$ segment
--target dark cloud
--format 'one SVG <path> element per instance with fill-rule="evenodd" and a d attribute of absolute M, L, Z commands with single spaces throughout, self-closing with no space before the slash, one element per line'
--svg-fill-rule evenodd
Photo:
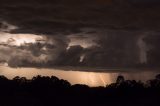
<path fill-rule="evenodd" d="M 145 43 L 146 42 L 148 48 L 149 46 L 149 50 L 147 51 L 148 65 L 152 67 L 159 67 L 160 63 L 160 54 L 159 56 L 160 52 L 160 46 L 159 48 L 160 42 L 159 43 L 160 37 L 160 33 L 152 33 L 152 34 L 147 36 L 147 37 L 144 38 Z"/>
<path fill-rule="evenodd" d="M 159 53 L 159 45 L 158 41 L 159 37 L 160 21 L 160 2 L 157 0 L 33 0 L 1 0 L 0 3 L 1 32 L 3 32 L 0 36 L 4 33 L 17 34 L 36 34 L 45 38 L 44 41 L 37 40 L 36 43 L 26 43 L 25 45 L 17 46 L 10 45 L 10 43 L 15 42 L 13 38 L 8 39 L 8 43 L 3 43 L 0 47 L 1 51 L 0 53 L 1 57 L 0 60 L 8 62 L 10 66 L 35 66 L 39 67 L 68 66 L 110 67 L 137 67 L 142 65 L 147 66 L 157 66 L 160 64 Z"/>
<path fill-rule="evenodd" d="M 53 0 L 37 0 L 33 1 L 29 0 L 26 1 L 22 0 L 14 0 L 14 2 L 10 0 L 6 0 L 8 1 L 1 1 L 1 5 L 0 9 L 1 13 L 1 17 L 10 22 L 11 23 L 15 24 L 20 27 L 16 32 L 31 33 L 45 33 L 50 34 L 63 31 L 64 32 L 69 30 L 76 31 L 80 28 L 83 27 L 104 27 L 110 29 L 118 29 L 141 30 L 159 30 L 160 25 L 159 18 L 160 17 L 159 12 L 160 8 L 159 5 L 160 5 L 159 1 L 155 0 L 148 0 L 148 2 L 143 0 L 111 0 L 109 4 L 108 2 L 104 3 L 99 3 L 102 1 L 96 0 L 75 0 L 77 1 L 71 0 L 59 0 L 61 1 Z"/>

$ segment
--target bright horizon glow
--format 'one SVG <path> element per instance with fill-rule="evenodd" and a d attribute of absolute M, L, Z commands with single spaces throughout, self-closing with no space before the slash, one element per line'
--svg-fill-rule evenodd
<path fill-rule="evenodd" d="M 14 78 L 15 76 L 26 77 L 27 79 L 31 79 L 33 77 L 38 75 L 47 76 L 55 76 L 61 79 L 67 80 L 72 84 L 85 84 L 91 86 L 105 86 L 104 83 L 112 83 L 112 80 L 110 78 L 110 74 L 106 73 L 100 73 L 88 72 L 72 71 L 66 71 L 55 69 L 44 69 L 28 68 L 11 68 L 7 66 L 1 65 L 0 68 L 0 75 L 3 75 L 10 79 Z M 102 80 L 103 78 L 103 82 Z"/>
<path fill-rule="evenodd" d="M 26 77 L 27 79 L 31 79 L 33 77 L 38 75 L 45 76 L 55 76 L 61 79 L 63 79 L 69 81 L 72 85 L 75 84 L 85 84 L 93 87 L 96 86 L 107 86 L 105 85 L 113 83 L 115 82 L 118 75 L 122 75 L 127 79 L 134 80 L 132 79 L 139 80 L 140 80 L 144 82 L 150 79 L 153 79 L 158 73 L 159 72 L 152 71 L 148 71 L 134 72 L 130 72 L 126 73 L 120 72 L 113 73 L 109 72 L 104 73 L 98 72 L 91 72 L 73 71 L 67 71 L 56 69 L 50 69 L 40 68 L 42 69 L 34 68 L 13 68 L 9 67 L 6 65 L 0 65 L 0 75 L 3 75 L 10 79 L 14 78 L 15 76 Z"/>

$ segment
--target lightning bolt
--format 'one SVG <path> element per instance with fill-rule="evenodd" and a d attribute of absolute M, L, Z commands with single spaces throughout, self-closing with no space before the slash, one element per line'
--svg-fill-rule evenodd
<path fill-rule="evenodd" d="M 104 86 L 106 86 L 105 80 L 104 80 L 102 75 L 99 75 L 100 78 Z"/>

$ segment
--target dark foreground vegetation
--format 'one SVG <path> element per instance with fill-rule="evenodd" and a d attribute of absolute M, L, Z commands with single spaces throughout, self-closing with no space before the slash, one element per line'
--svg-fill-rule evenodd
<path fill-rule="evenodd" d="M 51 77 L 47 77 L 37 76 L 32 78 L 32 80 L 27 80 L 26 78 L 22 77 L 16 77 L 11 80 L 10 80 L 3 76 L 0 76 L 0 106 L 160 106 L 160 75 L 157 75 L 154 79 L 147 81 L 145 84 L 139 81 L 138 82 L 134 80 L 124 80 L 124 76 L 118 76 L 117 79 L 116 83 L 113 83 L 104 87 L 89 87 L 86 85 L 71 85 L 68 81 L 64 80 L 58 78 L 53 76 Z"/>

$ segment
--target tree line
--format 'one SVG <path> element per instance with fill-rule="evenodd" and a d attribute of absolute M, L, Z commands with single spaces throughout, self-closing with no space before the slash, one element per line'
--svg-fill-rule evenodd
<path fill-rule="evenodd" d="M 131 106 L 138 106 L 145 105 L 147 106 L 160 104 L 159 102 L 160 94 L 160 74 L 157 74 L 154 79 L 149 80 L 145 83 L 144 83 L 140 81 L 131 80 L 127 80 L 122 76 L 118 76 L 116 82 L 105 86 L 106 87 L 90 87 L 86 85 L 78 84 L 72 85 L 66 80 L 60 79 L 54 76 L 49 77 L 47 76 L 41 76 L 39 75 L 29 80 L 24 77 L 20 77 L 18 76 L 12 79 L 8 79 L 4 76 L 0 76 L 0 105 L 3 106 L 57 106 L 65 106 L 63 105 L 72 106 L 113 106 L 117 106 L 121 105 L 126 106 L 130 105 Z"/>

